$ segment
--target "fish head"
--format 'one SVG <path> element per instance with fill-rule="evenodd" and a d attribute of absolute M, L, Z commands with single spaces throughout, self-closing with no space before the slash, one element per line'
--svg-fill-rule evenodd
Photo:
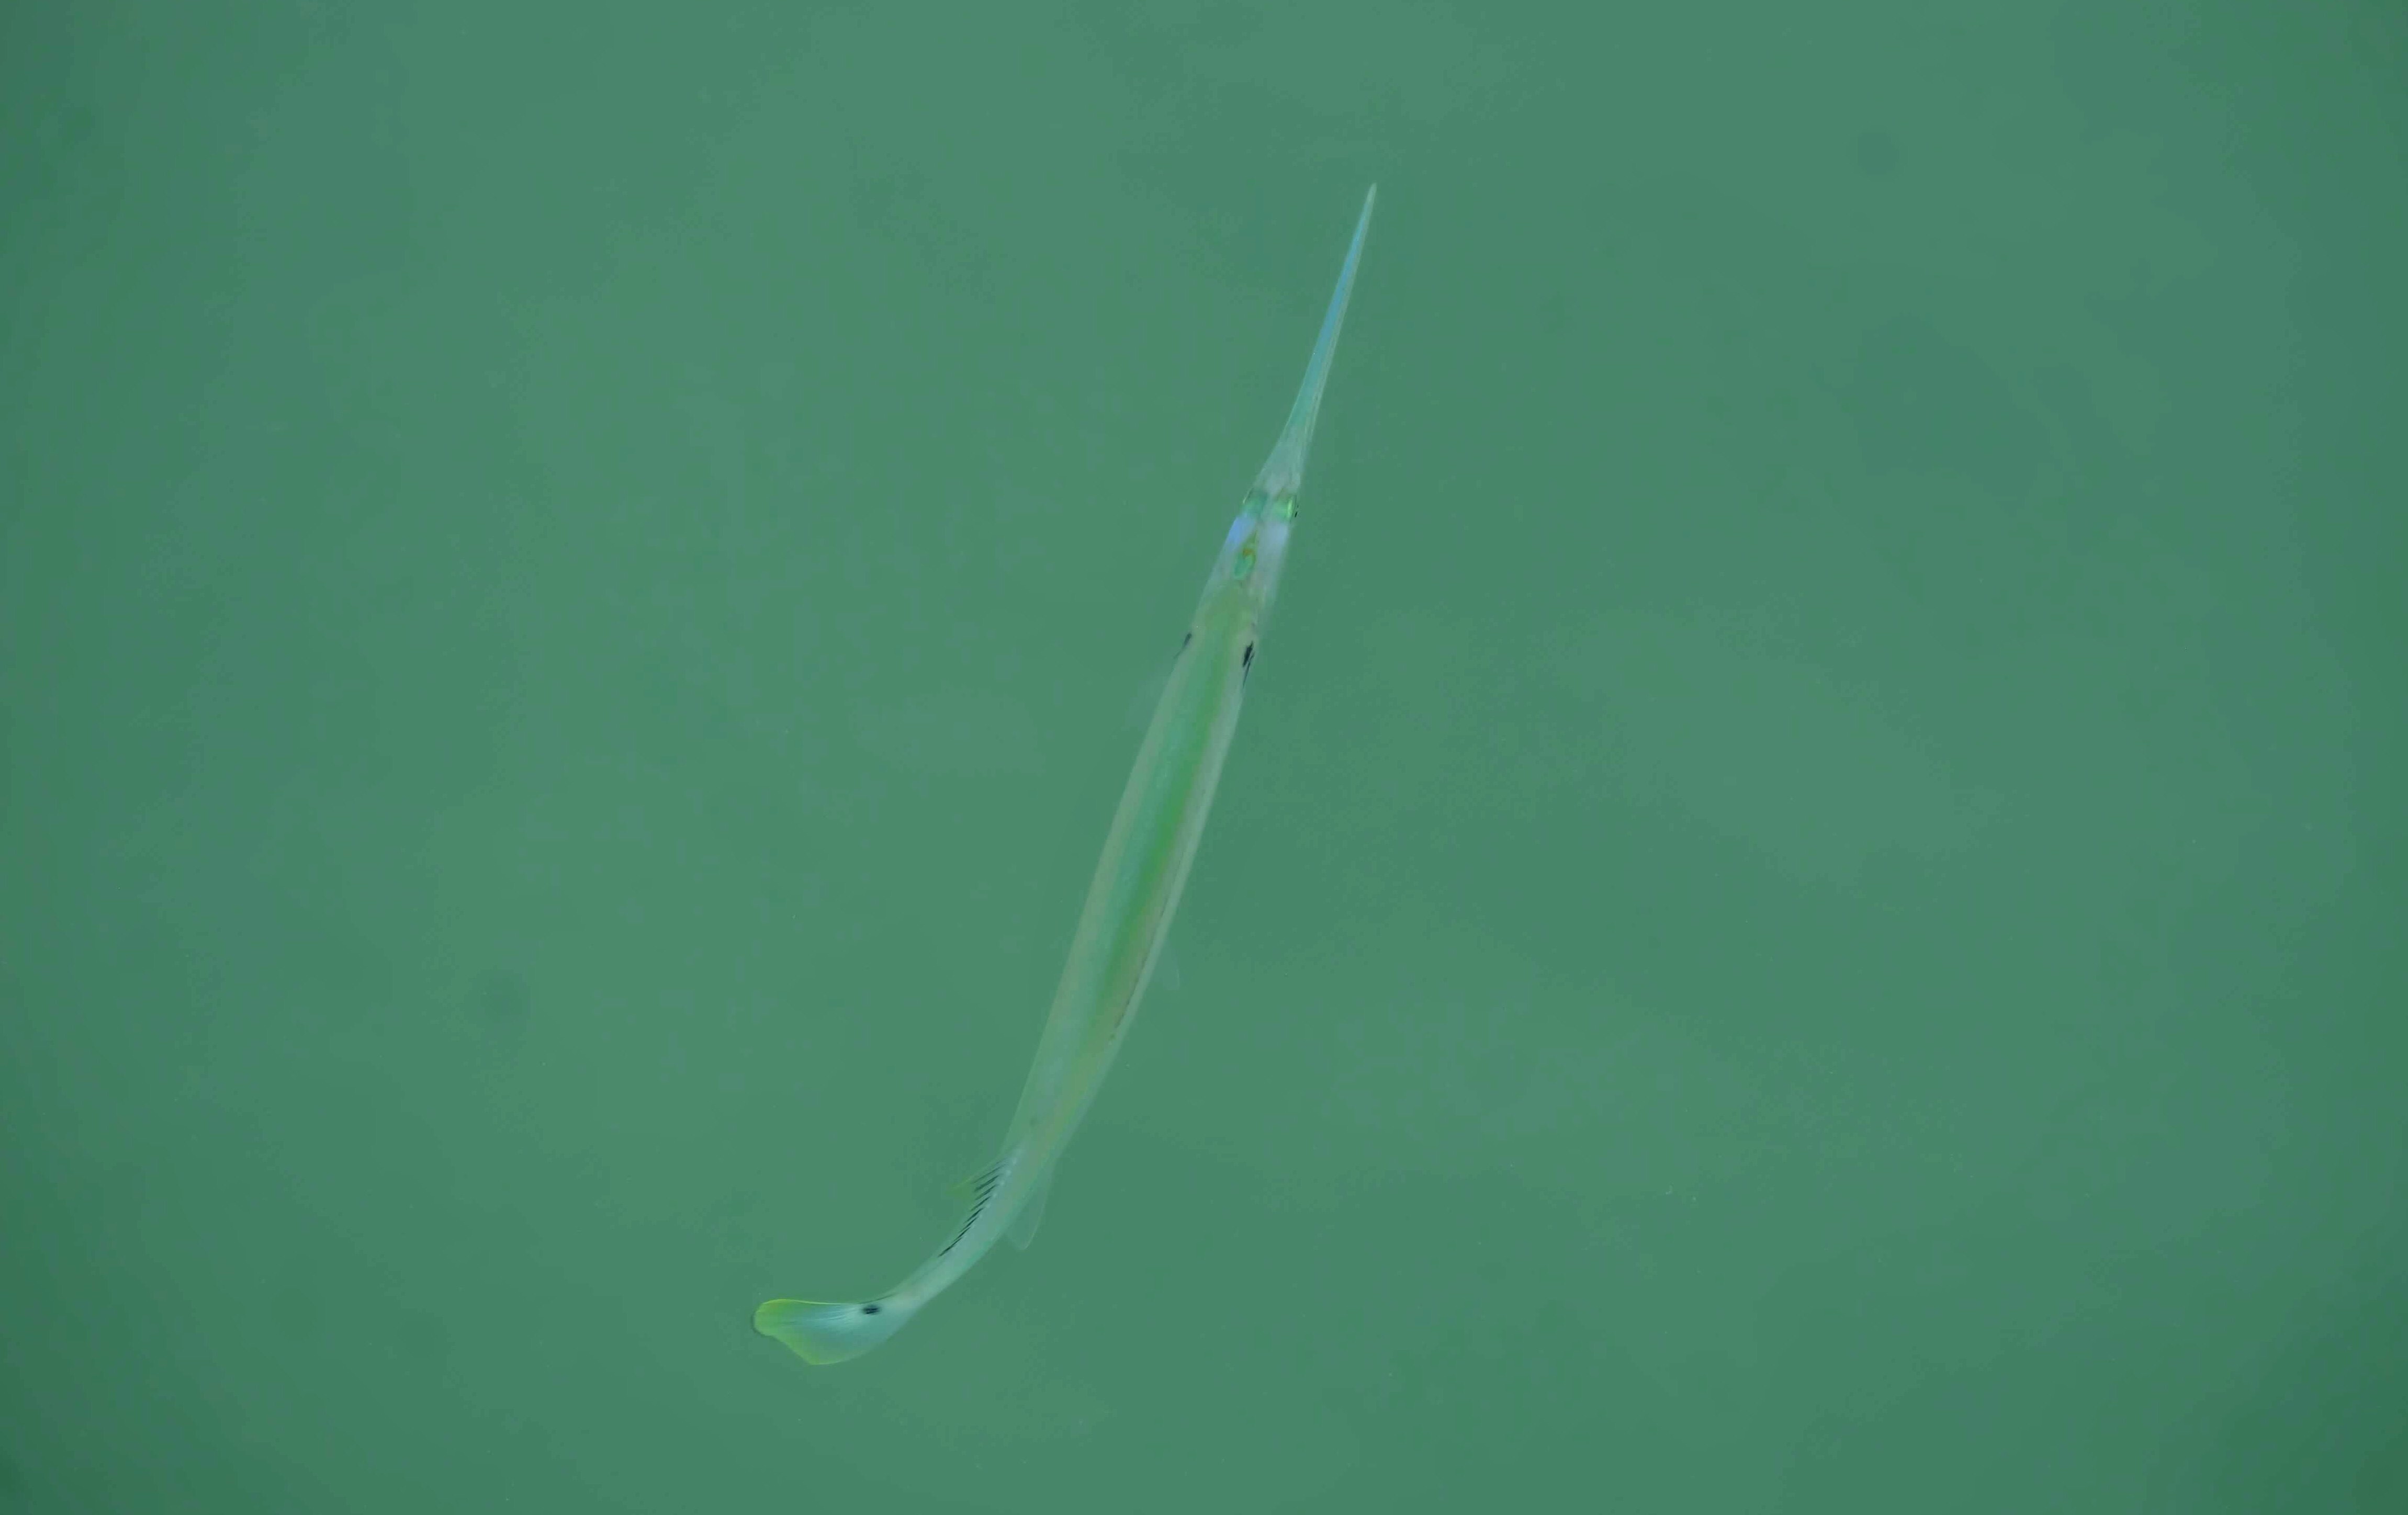
<path fill-rule="evenodd" d="M 1259 485 L 1251 490 L 1230 527 L 1206 588 L 1208 597 L 1219 592 L 1234 591 L 1248 603 L 1258 620 L 1271 607 L 1283 568 L 1297 510 L 1293 490 L 1271 491 Z"/>

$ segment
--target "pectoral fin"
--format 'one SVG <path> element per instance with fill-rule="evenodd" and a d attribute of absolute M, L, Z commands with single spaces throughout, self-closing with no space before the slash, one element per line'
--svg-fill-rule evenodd
<path fill-rule="evenodd" d="M 1176 659 L 1164 663 L 1156 668 L 1135 689 L 1125 715 L 1125 724 L 1131 730 L 1143 731 L 1154 718 L 1168 686 Z"/>

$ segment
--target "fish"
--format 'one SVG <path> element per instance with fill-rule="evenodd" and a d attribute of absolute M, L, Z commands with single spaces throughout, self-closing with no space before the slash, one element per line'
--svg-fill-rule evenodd
<path fill-rule="evenodd" d="M 898 1285 L 872 1298 L 838 1302 L 779 1298 L 756 1308 L 753 1328 L 815 1365 L 856 1359 L 891 1338 L 1005 1238 L 1025 1250 L 1037 1233 L 1061 1155 L 1091 1107 L 1156 969 L 1229 752 L 1258 644 L 1287 559 L 1306 462 L 1376 199 L 1376 184 L 1368 193 L 1286 423 L 1229 526 L 1154 710 L 1110 828 L 1032 1065 L 998 1158 L 957 1188 L 968 1208 L 945 1244 Z"/>

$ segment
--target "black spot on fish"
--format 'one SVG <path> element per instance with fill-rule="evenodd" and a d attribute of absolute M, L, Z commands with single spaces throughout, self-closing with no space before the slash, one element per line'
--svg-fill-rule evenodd
<path fill-rule="evenodd" d="M 1249 641 L 1241 655 L 1241 681 L 1250 677 L 1252 662 L 1254 654 L 1254 643 Z"/>
<path fill-rule="evenodd" d="M 876 1315 L 882 1312 L 882 1306 L 874 1303 L 863 1305 L 861 1313 L 865 1315 Z"/>

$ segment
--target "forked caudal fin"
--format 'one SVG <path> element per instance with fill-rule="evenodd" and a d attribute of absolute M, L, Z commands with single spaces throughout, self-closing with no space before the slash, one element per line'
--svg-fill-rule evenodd
<path fill-rule="evenodd" d="M 834 1302 L 780 1299 L 765 1302 L 755 1309 L 754 1330 L 783 1344 L 807 1362 L 817 1365 L 839 1363 L 863 1355 L 894 1336 L 916 1312 L 916 1307 L 898 1306 L 886 1301 Z"/>

